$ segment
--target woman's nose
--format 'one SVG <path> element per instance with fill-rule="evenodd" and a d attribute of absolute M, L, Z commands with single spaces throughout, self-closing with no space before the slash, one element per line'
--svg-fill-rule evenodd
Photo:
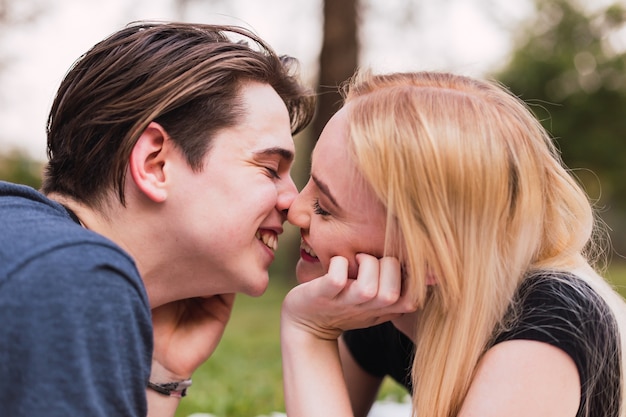
<path fill-rule="evenodd" d="M 288 211 L 287 220 L 292 224 L 297 227 L 306 229 L 309 227 L 310 219 L 310 214 L 307 208 L 307 187 L 305 187 L 300 193 L 296 195 Z"/>

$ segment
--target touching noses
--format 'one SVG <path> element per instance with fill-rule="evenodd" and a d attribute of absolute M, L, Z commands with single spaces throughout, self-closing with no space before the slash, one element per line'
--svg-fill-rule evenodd
<path fill-rule="evenodd" d="M 278 188 L 277 193 L 277 201 L 276 206 L 278 210 L 286 216 L 288 211 L 292 205 L 298 193 L 297 189 L 292 179 L 289 175 L 281 181 L 281 183 Z"/>
<path fill-rule="evenodd" d="M 307 186 L 296 196 L 288 212 L 287 220 L 293 225 L 303 229 L 308 229 L 310 221 L 310 214 L 307 210 L 306 196 Z"/>

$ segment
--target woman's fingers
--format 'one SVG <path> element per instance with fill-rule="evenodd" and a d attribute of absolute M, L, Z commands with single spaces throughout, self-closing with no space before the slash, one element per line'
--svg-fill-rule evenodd
<path fill-rule="evenodd" d="M 327 274 L 308 283 L 310 289 L 315 296 L 328 299 L 340 298 L 346 305 L 362 305 L 367 304 L 371 308 L 381 308 L 394 304 L 400 297 L 402 290 L 402 283 L 400 263 L 396 258 L 386 257 L 379 259 L 371 255 L 361 253 L 356 255 L 358 266 L 358 271 L 356 279 L 348 279 L 349 263 L 345 257 L 337 256 L 331 258 Z"/>
<path fill-rule="evenodd" d="M 358 272 L 356 280 L 349 282 L 343 295 L 344 300 L 349 304 L 360 305 L 369 308 L 384 308 L 392 305 L 397 302 L 401 295 L 402 287 L 402 282 L 400 264 L 396 258 L 390 257 L 386 257 L 379 259 L 373 256 L 365 254 L 358 254 L 356 258 L 358 265 Z"/>
<path fill-rule="evenodd" d="M 337 297 L 346 287 L 348 279 L 348 260 L 341 256 L 336 256 L 330 259 L 328 273 L 319 279 L 311 281 L 310 284 L 317 287 L 318 295 L 322 297 L 331 299 Z"/>
<path fill-rule="evenodd" d="M 304 329 L 323 338 L 336 337 L 340 332 L 348 329 L 366 327 L 394 318 L 401 314 L 414 310 L 408 304 L 403 296 L 401 267 L 397 259 L 389 257 L 380 259 L 366 254 L 357 254 L 358 270 L 356 279 L 348 278 L 349 261 L 345 258 L 337 255 L 330 260 L 328 273 L 319 278 L 297 286 L 287 295 L 283 308 L 283 317 L 297 323 L 304 324 Z"/>
<path fill-rule="evenodd" d="M 351 282 L 345 294 L 345 298 L 348 303 L 358 305 L 370 302 L 375 299 L 378 294 L 380 274 L 379 260 L 373 256 L 365 254 L 357 254 L 356 258 L 358 265 L 358 271 L 356 279 Z"/>
<path fill-rule="evenodd" d="M 383 306 L 391 305 L 397 302 L 401 296 L 403 283 L 400 263 L 397 258 L 389 257 L 380 258 L 380 275 L 378 295 L 378 300 Z"/>

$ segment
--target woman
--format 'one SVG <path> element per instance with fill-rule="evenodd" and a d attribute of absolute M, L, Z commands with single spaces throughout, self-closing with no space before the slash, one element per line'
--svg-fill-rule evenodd
<path fill-rule="evenodd" d="M 383 377 L 390 374 L 412 392 L 413 415 L 430 417 L 473 416 L 572 416 L 623 417 L 626 303 L 592 267 L 594 218 L 588 198 L 564 167 L 550 138 L 525 105 L 498 85 L 451 74 L 426 72 L 384 75 L 358 74 L 346 88 L 345 105 L 328 123 L 312 155 L 311 179 L 289 209 L 288 220 L 302 229 L 302 247 L 296 275 L 301 283 L 284 300 L 281 329 L 286 406 L 289 417 L 367 415 Z"/>

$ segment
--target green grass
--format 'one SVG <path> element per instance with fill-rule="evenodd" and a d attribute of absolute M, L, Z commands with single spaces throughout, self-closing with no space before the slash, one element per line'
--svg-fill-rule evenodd
<path fill-rule="evenodd" d="M 223 338 L 215 353 L 193 376 L 193 385 L 189 390 L 189 394 L 182 401 L 175 417 L 186 417 L 193 413 L 210 413 L 220 417 L 252 417 L 269 414 L 274 411 L 284 411 L 279 338 L 279 317 L 281 301 L 288 290 L 287 286 L 279 283 L 275 280 L 264 295 L 258 298 L 238 296 L 232 316 Z M 626 263 L 614 264 L 607 275 L 608 280 L 616 286 L 622 295 L 626 297 Z M 385 379 L 379 398 L 403 400 L 407 391 L 390 379 Z"/>
<path fill-rule="evenodd" d="M 195 412 L 210 413 L 220 417 L 252 417 L 285 409 L 283 400 L 279 335 L 279 324 L 280 304 L 288 288 L 278 285 L 271 285 L 262 297 L 256 298 L 238 295 L 230 322 L 218 347 L 210 359 L 197 370 L 193 377 L 193 385 L 179 407 L 176 417 L 185 417 Z"/>

